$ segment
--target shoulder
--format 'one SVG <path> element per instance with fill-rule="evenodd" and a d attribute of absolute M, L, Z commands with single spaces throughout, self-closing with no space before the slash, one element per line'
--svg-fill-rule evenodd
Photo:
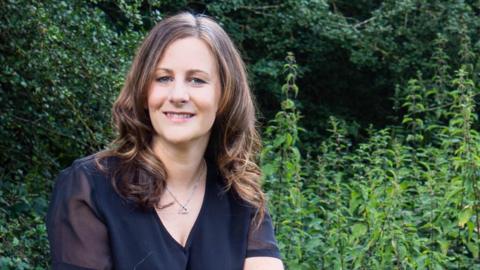
<path fill-rule="evenodd" d="M 61 174 L 64 173 L 81 170 L 91 170 L 93 169 L 96 162 L 96 154 L 92 154 L 87 156 L 76 159 L 68 166 L 61 171 Z"/>
<path fill-rule="evenodd" d="M 103 157 L 99 156 L 99 152 L 94 154 L 90 155 L 74 160 L 71 165 L 64 169 L 62 173 L 65 171 L 82 172 L 88 173 L 90 175 L 102 174 L 106 175 L 111 174 L 112 171 L 118 166 L 119 160 L 118 158 L 113 156 Z"/>
<path fill-rule="evenodd" d="M 76 169 L 81 169 L 86 170 L 93 173 L 96 172 L 107 172 L 111 171 L 115 167 L 116 167 L 119 162 L 119 158 L 112 156 L 101 156 L 99 152 L 91 155 L 87 156 L 74 160 L 72 164 L 69 168 Z"/>
<path fill-rule="evenodd" d="M 75 160 L 72 164 L 61 171 L 56 178 L 55 183 L 54 193 L 63 192 L 78 190 L 80 188 L 85 189 L 90 187 L 89 175 L 86 165 L 92 160 L 91 156 Z"/>
<path fill-rule="evenodd" d="M 106 172 L 99 168 L 96 158 L 96 154 L 92 154 L 75 160 L 67 167 L 61 171 L 56 178 L 50 198 L 50 208 L 49 212 L 53 213 L 74 205 L 79 207 L 82 205 L 87 206 L 96 213 L 101 198 L 108 196 L 110 189 L 110 179 L 108 176 L 108 169 Z"/>
<path fill-rule="evenodd" d="M 55 187 L 60 188 L 68 188 L 83 189 L 81 190 L 94 188 L 95 185 L 102 181 L 97 181 L 100 179 L 107 179 L 110 173 L 115 160 L 112 156 L 98 161 L 97 157 L 97 153 L 74 160 L 69 167 L 67 167 L 59 173 L 55 182 Z"/>

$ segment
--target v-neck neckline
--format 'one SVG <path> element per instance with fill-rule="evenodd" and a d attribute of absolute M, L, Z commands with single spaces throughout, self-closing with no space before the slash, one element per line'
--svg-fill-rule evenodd
<path fill-rule="evenodd" d="M 161 230 L 166 237 L 184 252 L 188 250 L 191 245 L 191 241 L 204 214 L 206 206 L 209 200 L 209 195 L 211 191 L 213 182 L 212 177 L 213 169 L 211 164 L 206 160 L 207 166 L 207 171 L 204 195 L 203 198 L 201 207 L 192 227 L 189 232 L 184 246 L 173 237 L 164 224 L 161 219 L 155 208 L 153 208 L 153 213 L 158 224 Z"/>

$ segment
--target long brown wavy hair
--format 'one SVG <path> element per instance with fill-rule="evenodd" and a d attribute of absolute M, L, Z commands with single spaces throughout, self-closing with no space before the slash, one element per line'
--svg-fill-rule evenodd
<path fill-rule="evenodd" d="M 221 86 L 221 95 L 217 115 L 213 125 L 205 156 L 214 161 L 225 182 L 226 191 L 232 189 L 234 193 L 257 210 L 253 221 L 258 225 L 265 215 L 265 197 L 260 185 L 260 170 L 256 160 L 261 147 L 261 141 L 256 126 L 255 103 L 248 84 L 245 66 L 236 47 L 223 29 L 213 20 L 206 16 L 184 12 L 161 21 L 152 29 L 139 48 L 126 79 L 125 84 L 112 108 L 113 121 L 118 134 L 109 149 L 97 154 L 97 164 L 102 168 L 103 160 L 108 157 L 117 157 L 120 163 L 113 172 L 112 183 L 116 191 L 124 197 L 135 202 L 144 209 L 157 206 L 164 191 L 167 173 L 163 163 L 154 153 L 151 142 L 155 132 L 150 121 L 148 111 L 145 106 L 148 90 L 154 78 L 154 71 L 167 47 L 176 40 L 189 37 L 195 37 L 205 42 L 211 50 L 217 62 Z"/>

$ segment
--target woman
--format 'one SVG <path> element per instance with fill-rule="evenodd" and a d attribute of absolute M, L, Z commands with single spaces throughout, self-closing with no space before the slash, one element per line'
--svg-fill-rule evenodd
<path fill-rule="evenodd" d="M 47 225 L 54 269 L 223 269 L 283 269 L 270 218 L 265 209 L 265 199 L 260 187 L 260 171 L 254 160 L 261 144 L 255 126 L 255 109 L 247 81 L 244 65 L 230 38 L 216 22 L 204 16 L 195 16 L 189 13 L 182 13 L 162 21 L 151 30 L 137 53 L 123 88 L 113 107 L 113 119 L 119 134 L 111 149 L 76 161 L 61 173 L 56 182 L 47 219 Z"/>

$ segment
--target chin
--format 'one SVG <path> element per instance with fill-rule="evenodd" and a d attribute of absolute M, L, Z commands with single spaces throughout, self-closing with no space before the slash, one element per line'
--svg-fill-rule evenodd
<path fill-rule="evenodd" d="M 205 136 L 194 136 L 187 134 L 178 135 L 180 134 L 178 133 L 174 133 L 176 134 L 166 134 L 164 138 L 165 141 L 172 144 L 182 144 L 195 142 L 199 142 L 203 141 L 204 137 Z"/>
<path fill-rule="evenodd" d="M 176 136 L 174 137 L 168 137 L 164 138 L 165 141 L 172 144 L 176 144 L 178 145 L 190 142 L 193 139 L 186 137 L 182 137 Z"/>
<path fill-rule="evenodd" d="M 157 135 L 157 139 L 163 142 L 163 143 L 167 143 L 173 145 L 177 145 L 179 146 L 191 143 L 200 142 L 204 141 L 205 139 L 208 143 L 208 139 L 210 134 L 208 133 L 204 134 L 202 133 L 192 132 L 188 132 L 185 130 L 171 129 L 167 129 L 169 130 L 165 130 Z"/>

